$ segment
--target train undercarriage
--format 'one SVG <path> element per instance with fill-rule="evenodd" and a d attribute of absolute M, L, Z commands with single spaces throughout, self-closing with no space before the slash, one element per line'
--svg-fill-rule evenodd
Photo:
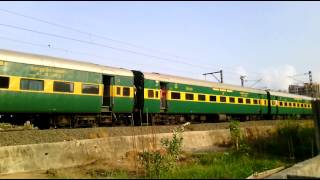
<path fill-rule="evenodd" d="M 197 123 L 207 123 L 224 122 L 232 120 L 246 121 L 259 120 L 274 120 L 297 119 L 304 119 L 311 118 L 311 116 L 303 115 L 273 115 L 265 116 L 257 115 L 235 114 L 231 115 L 221 114 L 209 114 L 211 115 L 203 114 L 188 115 L 184 114 L 141 114 L 117 114 L 110 112 L 111 113 L 89 114 L 4 114 L 0 115 L 0 123 L 9 123 L 13 125 L 18 125 L 31 124 L 36 127 L 40 129 L 59 128 L 74 128 L 89 127 L 112 126 L 132 126 L 155 125 L 166 125 L 181 124 L 186 122 Z"/>

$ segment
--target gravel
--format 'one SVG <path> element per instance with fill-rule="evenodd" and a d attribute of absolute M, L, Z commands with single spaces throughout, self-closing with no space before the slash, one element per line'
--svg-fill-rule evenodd
<path fill-rule="evenodd" d="M 118 136 L 127 136 L 147 134 L 158 133 L 168 133 L 172 132 L 174 128 L 179 125 L 171 125 L 169 126 L 151 126 L 121 127 L 103 127 L 89 128 L 67 129 L 60 129 L 38 130 L 11 131 L 1 132 L 0 130 L 0 146 L 26 145 L 27 144 L 49 143 L 84 139 L 89 139 Z M 185 131 L 202 131 L 218 129 L 227 129 L 229 124 L 227 121 L 223 123 L 214 123 L 192 124 L 185 127 Z M 254 121 L 242 122 L 241 125 L 243 127 L 252 126 L 256 126 L 275 125 L 281 121 L 269 120 L 262 121 Z M 312 122 L 311 120 L 303 120 L 302 123 L 307 121 Z"/>

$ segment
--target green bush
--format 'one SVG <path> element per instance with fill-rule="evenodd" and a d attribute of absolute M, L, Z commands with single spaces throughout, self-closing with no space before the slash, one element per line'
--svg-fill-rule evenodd
<path fill-rule="evenodd" d="M 148 178 L 161 178 L 164 173 L 175 169 L 177 161 L 181 152 L 183 137 L 181 137 L 181 133 L 184 131 L 183 127 L 179 127 L 174 130 L 173 134 L 173 138 L 170 140 L 166 138 L 161 139 L 161 143 L 165 150 L 164 152 L 158 151 L 160 150 L 154 151 L 149 151 L 143 152 L 139 154 L 139 158 L 140 162 L 144 168 L 145 171 Z"/>

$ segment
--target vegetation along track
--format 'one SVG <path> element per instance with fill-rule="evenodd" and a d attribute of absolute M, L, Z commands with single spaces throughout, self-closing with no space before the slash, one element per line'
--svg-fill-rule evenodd
<path fill-rule="evenodd" d="M 148 126 L 122 127 L 103 127 L 89 128 L 67 129 L 58 129 L 40 130 L 32 129 L 34 130 L 14 131 L 0 131 L 0 146 L 24 145 L 29 144 L 47 143 L 67 141 L 85 139 L 90 139 L 107 137 L 120 136 L 127 136 L 147 134 L 156 133 L 169 133 L 178 125 L 170 125 L 166 126 Z M 218 129 L 225 129 L 229 128 L 229 122 L 223 122 L 219 123 L 212 123 L 192 124 L 185 127 L 185 131 L 202 131 Z M 251 121 L 241 122 L 241 127 L 258 126 L 272 126 L 278 123 L 282 122 L 282 120 L 264 120 L 262 121 Z M 296 122 L 303 123 L 313 123 L 313 120 L 295 120 Z"/>

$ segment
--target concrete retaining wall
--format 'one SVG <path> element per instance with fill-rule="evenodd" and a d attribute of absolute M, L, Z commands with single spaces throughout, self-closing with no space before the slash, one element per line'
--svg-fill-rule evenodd
<path fill-rule="evenodd" d="M 160 142 L 161 138 L 171 138 L 173 133 L 161 133 L 163 134 L 150 135 L 128 136 L 113 137 L 96 139 L 81 140 L 52 143 L 25 145 L 1 147 L 0 150 L 0 174 L 14 173 L 19 172 L 25 172 L 39 170 L 47 170 L 51 168 L 63 168 L 86 164 L 90 163 L 98 159 L 113 160 L 121 158 L 125 158 L 127 153 L 131 151 L 139 151 L 161 147 Z M 194 151 L 209 148 L 215 148 L 230 142 L 230 133 L 228 129 L 221 129 L 223 130 L 201 131 L 189 131 L 183 133 L 183 150 L 188 151 Z M 266 127 L 259 127 L 245 132 L 250 132 L 251 134 L 271 132 L 272 126 L 268 126 Z"/>
<path fill-rule="evenodd" d="M 272 175 L 267 178 L 268 179 L 289 179 L 288 176 L 292 176 L 296 178 L 295 179 L 298 177 L 304 178 L 308 177 L 313 178 L 320 178 L 320 155 L 319 155 L 315 157 L 307 160 L 300 163 L 296 164 L 293 166 L 278 173 Z"/>

